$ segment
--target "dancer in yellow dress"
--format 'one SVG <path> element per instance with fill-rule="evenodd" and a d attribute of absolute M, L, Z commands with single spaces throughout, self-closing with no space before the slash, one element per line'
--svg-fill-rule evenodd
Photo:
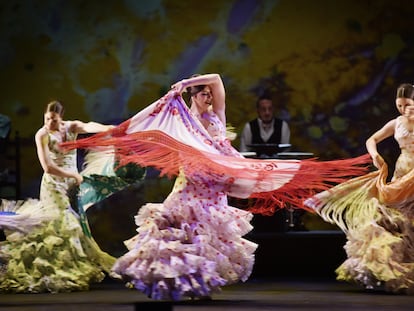
<path fill-rule="evenodd" d="M 347 241 L 345 248 L 348 257 L 342 265 L 336 270 L 338 279 L 358 283 L 368 289 L 378 289 L 396 293 L 405 292 L 414 293 L 414 138 L 414 85 L 404 83 L 398 87 L 396 97 L 396 106 L 401 115 L 389 121 L 380 129 L 367 139 L 366 146 L 374 165 L 378 170 L 341 184 L 327 191 L 321 193 L 306 201 L 306 205 L 312 208 L 322 216 L 326 221 L 336 224 L 346 233 Z M 398 142 L 401 152 L 396 162 L 394 174 L 388 183 L 388 166 L 378 151 L 377 144 L 392 136 Z"/>
<path fill-rule="evenodd" d="M 6 239 L 0 243 L 0 260 L 2 266 L 0 270 L 0 291 L 7 292 L 27 292 L 31 293 L 48 292 L 62 292 L 88 289 L 91 283 L 101 281 L 105 276 L 104 271 L 109 272 L 116 259 L 101 250 L 90 235 L 82 229 L 78 214 L 71 208 L 68 192 L 72 187 L 81 184 L 83 176 L 79 174 L 77 167 L 76 149 L 65 153 L 59 146 L 62 142 L 75 140 L 78 133 L 93 133 L 105 131 L 113 127 L 94 122 L 68 121 L 63 120 L 63 105 L 57 101 L 52 101 L 47 106 L 44 116 L 44 126 L 37 131 L 35 138 L 38 157 L 44 172 L 41 183 L 40 192 L 40 200 L 30 199 L 20 202 L 2 200 L 0 212 L 0 227 L 5 229 Z"/>

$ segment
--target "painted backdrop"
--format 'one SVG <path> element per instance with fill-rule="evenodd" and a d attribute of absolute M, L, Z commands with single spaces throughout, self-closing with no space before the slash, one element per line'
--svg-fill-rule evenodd
<path fill-rule="evenodd" d="M 41 172 L 34 150 L 33 135 L 43 122 L 43 108 L 49 100 L 58 99 L 64 102 L 66 107 L 66 118 L 116 123 L 124 120 L 162 95 L 175 81 L 196 73 L 219 72 L 223 77 L 227 92 L 228 120 L 240 133 L 244 123 L 255 116 L 255 99 L 266 89 L 273 91 L 280 115 L 289 121 L 292 131 L 292 144 L 296 150 L 311 152 L 323 159 L 329 159 L 359 155 L 365 152 L 364 141 L 369 135 L 397 113 L 394 104 L 395 89 L 400 82 L 414 82 L 413 65 L 414 21 L 411 1 L 391 0 L 313 0 L 281 0 L 277 1 L 231 0 L 189 1 L 182 0 L 64 1 L 35 1 L 11 0 L 0 2 L 0 86 L 0 113 L 11 117 L 13 131 L 18 130 L 23 141 L 22 170 L 23 196 L 38 196 L 38 184 Z M 392 156 L 394 148 L 387 145 L 384 152 Z"/>

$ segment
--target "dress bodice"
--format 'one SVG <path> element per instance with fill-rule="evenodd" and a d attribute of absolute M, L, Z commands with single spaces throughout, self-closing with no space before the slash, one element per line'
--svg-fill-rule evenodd
<path fill-rule="evenodd" d="M 218 117 L 215 113 L 211 111 L 212 112 L 207 112 L 203 113 L 201 117 L 209 122 L 208 126 L 206 128 L 207 131 L 212 138 L 216 141 L 224 139 L 226 136 L 226 131 L 224 126 Z"/>
<path fill-rule="evenodd" d="M 213 140 L 217 146 L 220 150 L 221 154 L 226 155 L 230 155 L 236 157 L 241 157 L 237 150 L 233 148 L 226 134 L 226 128 L 221 121 L 217 115 L 217 114 L 211 111 L 201 114 L 203 119 L 208 121 L 208 125 L 206 129 L 209 135 Z"/>
<path fill-rule="evenodd" d="M 401 116 L 396 119 L 396 122 L 394 136 L 395 140 L 398 142 L 399 146 L 401 149 L 405 149 L 410 152 L 414 154 L 414 132 L 410 132 L 406 127 L 402 121 L 402 117 Z"/>
<path fill-rule="evenodd" d="M 48 131 L 49 140 L 48 144 L 49 150 L 49 154 L 50 158 L 56 165 L 60 167 L 71 168 L 77 168 L 76 160 L 77 162 L 76 153 L 76 149 L 65 152 L 61 149 L 59 145 L 64 141 L 73 141 L 77 138 L 77 134 L 69 131 L 69 124 L 65 122 L 65 138 L 64 138 L 56 132 L 52 132 Z"/>
<path fill-rule="evenodd" d="M 392 180 L 398 179 L 412 171 L 414 167 L 414 132 L 409 131 L 403 122 L 403 117 L 399 116 L 396 120 L 394 135 L 395 140 L 397 141 L 401 150 L 401 153 L 396 161 L 394 173 Z"/>

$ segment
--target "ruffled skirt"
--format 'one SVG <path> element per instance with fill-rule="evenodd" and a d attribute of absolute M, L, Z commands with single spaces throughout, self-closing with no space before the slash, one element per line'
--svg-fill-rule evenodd
<path fill-rule="evenodd" d="M 376 289 L 399 293 L 414 293 L 414 237 L 413 204 L 408 201 L 405 194 L 404 206 L 390 204 L 397 202 L 396 196 L 401 196 L 404 188 L 396 187 L 395 182 L 385 183 L 387 169 L 385 165 L 381 170 L 346 182 L 319 194 L 306 201 L 306 205 L 313 208 L 323 219 L 339 226 L 347 234 L 347 242 L 345 247 L 347 258 L 336 271 L 338 279 L 357 283 L 368 289 Z M 389 202 L 384 202 L 386 198 Z"/>
<path fill-rule="evenodd" d="M 132 286 L 154 299 L 180 300 L 184 297 L 197 297 L 208 296 L 219 290 L 220 286 L 246 280 L 251 273 L 254 261 L 254 255 L 257 245 L 241 237 L 252 229 L 250 222 L 252 213 L 228 206 L 225 194 L 197 199 L 197 193 L 192 191 L 186 196 L 185 192 L 176 190 L 161 204 L 147 204 L 142 207 L 135 218 L 138 234 L 124 243 L 130 251 L 117 260 L 112 270 L 113 275 L 117 275 L 128 282 Z"/>
<path fill-rule="evenodd" d="M 112 256 L 102 251 L 93 239 L 84 235 L 77 215 L 69 209 L 61 210 L 44 206 L 37 200 L 26 200 L 23 205 L 15 204 L 15 202 L 3 200 L 3 212 L 0 216 L 0 222 L 5 231 L 6 239 L 0 243 L 0 258 L 1 262 L 0 277 L 0 291 L 17 293 L 64 292 L 82 290 L 87 290 L 91 283 L 101 281 L 105 276 L 104 271 L 109 271 L 115 260 Z"/>

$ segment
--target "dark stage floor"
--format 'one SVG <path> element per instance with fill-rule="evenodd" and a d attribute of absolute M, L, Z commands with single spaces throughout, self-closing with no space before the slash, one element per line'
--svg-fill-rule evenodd
<path fill-rule="evenodd" d="M 125 288 L 121 283 L 110 281 L 95 285 L 90 291 L 56 294 L 0 294 L 0 310 L 15 311 L 33 310 L 46 311 L 94 311 L 98 310 L 113 311 L 141 311 L 152 310 L 156 311 L 171 310 L 177 311 L 182 310 L 285 310 L 291 311 L 296 310 L 348 310 L 357 311 L 362 310 L 389 311 L 414 310 L 414 296 L 395 295 L 378 292 L 367 292 L 355 286 L 330 279 L 315 280 L 307 279 L 284 279 L 261 280 L 253 278 L 245 283 L 241 283 L 223 288 L 222 292 L 214 295 L 212 300 L 204 301 L 160 302 L 151 300 L 137 291 Z"/>
<path fill-rule="evenodd" d="M 254 230 L 245 237 L 259 244 L 255 257 L 255 263 L 250 280 L 223 288 L 221 293 L 213 295 L 212 300 L 205 301 L 158 302 L 150 299 L 138 291 L 125 288 L 123 284 L 110 279 L 93 286 L 90 291 L 56 294 L 0 294 L 0 310 L 15 311 L 35 310 L 40 311 L 114 311 L 213 310 L 270 310 L 309 311 L 316 310 L 389 311 L 414 310 L 414 296 L 396 295 L 377 292 L 368 292 L 354 285 L 335 281 L 335 270 L 346 258 L 343 246 L 346 241 L 344 234 L 337 230 L 298 230 L 286 227 L 286 215 L 280 212 L 273 217 L 256 216 L 253 220 Z M 116 257 L 126 252 L 122 242 L 135 234 L 136 227 L 133 221 L 133 216 L 144 201 L 155 202 L 160 198 L 140 198 L 141 192 L 135 189 L 127 189 L 115 194 L 87 211 L 94 237 L 103 249 Z M 123 208 L 112 208 L 120 203 L 124 204 Z M 163 185 L 157 185 L 158 190 Z"/>

